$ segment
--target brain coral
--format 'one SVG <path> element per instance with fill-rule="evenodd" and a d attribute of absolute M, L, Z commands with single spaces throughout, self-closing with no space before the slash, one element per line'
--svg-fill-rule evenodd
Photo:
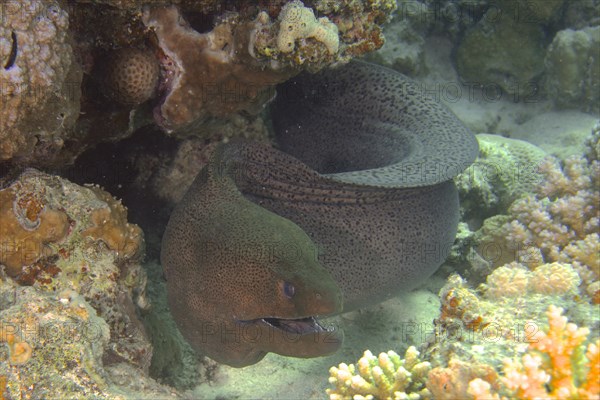
<path fill-rule="evenodd" d="M 66 136 L 66 129 L 74 124 L 79 112 L 80 83 L 82 78 L 81 71 L 74 59 L 68 33 L 69 20 L 67 14 L 56 1 L 37 0 L 28 2 L 16 1 L 2 2 L 0 23 L 0 161 L 18 157 L 21 161 L 34 157 L 36 152 L 43 156 L 58 150 L 62 147 Z"/>
<path fill-rule="evenodd" d="M 104 84 L 103 88 L 108 96 L 119 103 L 126 105 L 138 105 L 148 100 L 153 96 L 158 82 L 159 74 L 159 66 L 157 61 L 151 53 L 143 50 L 132 48 L 123 48 L 110 53 L 106 65 Z"/>

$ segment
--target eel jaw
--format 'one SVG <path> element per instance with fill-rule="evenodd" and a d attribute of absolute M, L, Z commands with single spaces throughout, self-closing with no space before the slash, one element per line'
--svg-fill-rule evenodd
<path fill-rule="evenodd" d="M 314 316 L 294 318 L 286 318 L 266 317 L 249 320 L 238 320 L 238 324 L 247 327 L 252 326 L 256 330 L 248 330 L 252 335 L 252 346 L 259 352 L 273 352 L 285 356 L 308 358 L 326 356 L 335 353 L 342 345 L 344 336 L 343 331 L 334 326 L 330 327 L 323 327 Z M 246 331 L 245 327 L 242 331 Z"/>
<path fill-rule="evenodd" d="M 260 320 L 272 327 L 291 333 L 302 334 L 317 332 L 327 332 L 332 330 L 334 328 L 329 328 L 323 327 L 315 317 L 309 316 L 309 317 L 294 319 L 270 318 L 263 318 Z"/>
<path fill-rule="evenodd" d="M 323 327 L 319 322 L 316 317 L 312 316 L 307 317 L 293 318 L 285 318 L 267 317 L 248 320 L 237 320 L 237 322 L 245 325 L 252 324 L 269 326 L 267 327 L 287 333 L 300 335 L 323 332 L 331 332 L 336 328 L 328 327 Z"/>

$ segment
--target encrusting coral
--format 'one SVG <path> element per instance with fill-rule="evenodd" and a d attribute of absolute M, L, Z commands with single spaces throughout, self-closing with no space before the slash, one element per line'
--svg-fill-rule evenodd
<path fill-rule="evenodd" d="M 329 382 L 334 385 L 335 389 L 326 389 L 331 400 L 343 399 L 427 399 L 431 397 L 429 392 L 425 387 L 426 376 L 431 368 L 430 363 L 421 361 L 419 357 L 419 352 L 412 346 L 407 349 L 404 360 L 392 350 L 375 357 L 368 349 L 355 365 L 342 363 L 337 367 L 330 368 L 330 375 Z"/>
<path fill-rule="evenodd" d="M 118 259 L 125 260 L 139 258 L 143 252 L 143 234 L 140 228 L 136 225 L 127 222 L 127 211 L 121 202 L 115 200 L 109 193 L 104 191 L 98 187 L 91 186 L 90 188 L 97 196 L 101 200 L 105 202 L 107 206 L 93 210 L 90 216 L 93 225 L 82 232 L 82 235 L 98 240 L 103 241 L 110 250 L 114 251 Z"/>
<path fill-rule="evenodd" d="M 111 337 L 106 351 L 121 360 L 127 360 L 147 370 L 150 362 L 151 349 L 135 310 L 148 307 L 145 292 L 146 276 L 139 263 L 144 255 L 144 240 L 140 228 L 127 222 L 127 212 L 122 204 L 104 191 L 97 187 L 81 187 L 58 177 L 45 174 L 29 168 L 0 192 L 0 214 L 3 222 L 0 226 L 0 261 L 6 274 L 13 278 L 19 285 L 36 287 L 40 291 L 53 293 L 65 290 L 74 290 L 85 298 L 110 325 Z"/>
<path fill-rule="evenodd" d="M 300 39 L 311 38 L 324 44 L 330 54 L 336 54 L 339 48 L 339 39 L 337 26 L 330 21 L 327 17 L 316 18 L 312 9 L 305 7 L 301 1 L 292 1 L 284 6 L 279 15 L 280 25 L 279 32 L 277 36 L 277 48 L 283 53 L 289 53 L 293 51 L 295 47 L 295 42 Z"/>
<path fill-rule="evenodd" d="M 51 209 L 44 204 L 41 193 L 37 192 L 24 192 L 20 190 L 19 182 L 12 186 L 0 191 L 0 219 L 2 223 L 0 227 L 0 264 L 4 264 L 7 275 L 18 279 L 23 271 L 23 267 L 33 264 L 42 257 L 51 255 L 52 251 L 49 247 L 52 243 L 57 243 L 63 240 L 67 234 L 70 225 L 66 214 L 60 210 Z"/>
<path fill-rule="evenodd" d="M 373 4 L 358 2 L 352 7 L 330 10 L 329 15 L 316 19 L 315 12 L 320 12 L 318 3 L 314 9 L 297 0 L 273 7 L 278 18 L 272 18 L 271 10 L 260 10 L 251 21 L 240 12 L 233 11 L 217 19 L 213 30 L 200 34 L 186 20 L 182 9 L 175 6 L 148 6 L 143 9 L 142 22 L 157 35 L 157 50 L 163 71 L 160 85 L 165 97 L 155 109 L 155 121 L 168 132 L 188 133 L 211 118 L 224 118 L 239 112 L 258 114 L 274 95 L 276 85 L 305 69 L 316 71 L 332 63 L 349 61 L 352 57 L 381 46 L 383 42 L 380 25 L 390 17 L 388 11 L 394 10 L 395 2 L 389 1 Z M 344 26 L 345 35 L 337 26 Z"/>
<path fill-rule="evenodd" d="M 172 131 L 203 122 L 209 117 L 223 117 L 242 110 L 257 113 L 273 95 L 272 87 L 290 77 L 294 73 L 288 67 L 279 71 L 264 68 L 257 62 L 253 62 L 248 52 L 251 38 L 250 32 L 261 22 L 241 22 L 233 15 L 219 24 L 211 31 L 203 34 L 196 32 L 185 20 L 176 6 L 144 8 L 143 22 L 156 33 L 160 50 L 165 54 L 162 62 L 166 92 L 165 98 L 155 111 L 155 118 L 158 124 L 168 131 Z"/>
<path fill-rule="evenodd" d="M 10 291 L 14 293 L 14 301 L 0 311 L 0 341 L 7 342 L 9 363 L 0 362 L 0 375 L 7 377 L 6 398 L 26 398 L 73 397 L 75 387 L 79 396 L 90 397 L 100 396 L 106 385 L 105 379 L 100 372 L 103 348 L 108 343 L 109 335 L 108 326 L 82 298 L 77 296 L 66 297 L 61 293 L 44 293 L 30 286 L 24 287 L 15 286 L 13 282 L 1 280 L 0 289 L 3 293 Z"/>
<path fill-rule="evenodd" d="M 48 157 L 61 149 L 71 134 L 67 129 L 73 126 L 79 114 L 80 88 L 82 77 L 81 69 L 75 60 L 68 31 L 69 21 L 67 13 L 57 1 L 35 0 L 33 1 L 12 1 L 2 2 L 0 27 L 0 161 L 16 158 L 22 161 L 31 161 L 37 158 Z"/>

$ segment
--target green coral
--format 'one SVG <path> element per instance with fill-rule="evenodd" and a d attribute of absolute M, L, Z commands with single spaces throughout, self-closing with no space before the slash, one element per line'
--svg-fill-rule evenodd
<path fill-rule="evenodd" d="M 548 156 L 546 152 L 532 144 L 523 141 L 490 134 L 478 134 L 477 139 L 479 143 L 480 151 L 475 163 L 455 179 L 461 198 L 461 205 L 464 210 L 467 219 L 476 219 L 480 220 L 501 213 L 505 213 L 512 202 L 533 190 L 543 179 L 543 175 L 539 173 L 538 166 Z"/>
<path fill-rule="evenodd" d="M 520 100 L 521 96 L 530 97 L 535 94 L 536 86 L 533 82 L 538 79 L 544 70 L 544 63 L 546 34 L 540 25 L 522 22 L 491 9 L 474 27 L 467 31 L 458 46 L 456 52 L 456 65 L 459 75 L 466 81 L 501 88 L 504 92 L 514 95 L 515 100 Z"/>

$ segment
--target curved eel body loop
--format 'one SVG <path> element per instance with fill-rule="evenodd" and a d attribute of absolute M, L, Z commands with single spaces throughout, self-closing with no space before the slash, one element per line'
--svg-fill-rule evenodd
<path fill-rule="evenodd" d="M 172 215 L 164 235 L 161 257 L 167 278 L 170 308 L 185 338 L 200 352 L 218 361 L 239 367 L 256 363 L 269 352 L 298 357 L 312 357 L 334 353 L 342 343 L 343 332 L 321 326 L 315 317 L 335 314 L 388 299 L 402 291 L 411 290 L 434 273 L 448 255 L 456 233 L 459 215 L 458 195 L 452 178 L 471 164 L 479 151 L 475 138 L 447 108 L 422 94 L 416 84 L 394 71 L 362 61 L 315 75 L 302 75 L 279 87 L 277 99 L 271 108 L 276 146 L 236 139 L 216 150 L 208 166 L 200 173 Z"/>

